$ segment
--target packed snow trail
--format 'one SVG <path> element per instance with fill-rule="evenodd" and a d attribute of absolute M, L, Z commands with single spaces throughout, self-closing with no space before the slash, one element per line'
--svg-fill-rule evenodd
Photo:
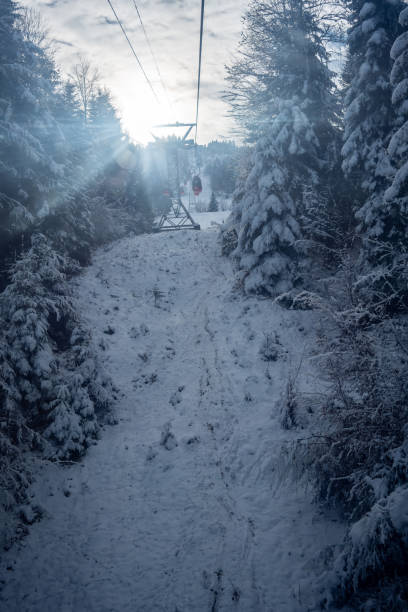
<path fill-rule="evenodd" d="M 320 552 L 339 538 L 341 527 L 320 515 L 305 491 L 289 482 L 279 483 L 279 453 L 282 441 L 295 435 L 280 428 L 280 410 L 290 371 L 297 369 L 308 337 L 303 320 L 308 314 L 283 311 L 267 300 L 245 298 L 232 288 L 233 276 L 229 262 L 219 256 L 216 232 L 180 232 L 125 239 L 97 253 L 91 266 L 76 283 L 81 311 L 93 330 L 104 364 L 120 392 L 115 410 L 119 424 L 105 428 L 98 442 L 81 463 L 64 468 L 45 465 L 36 485 L 48 516 L 30 528 L 31 534 L 6 556 L 9 570 L 2 573 L 5 583 L 0 602 L 8 612 L 230 612 L 302 612 L 315 609 L 309 586 Z M 273 334 L 279 350 L 275 360 L 266 361 L 261 349 L 267 333 Z"/>

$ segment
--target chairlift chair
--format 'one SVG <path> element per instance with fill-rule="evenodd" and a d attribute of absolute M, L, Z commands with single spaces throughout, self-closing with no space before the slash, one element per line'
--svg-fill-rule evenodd
<path fill-rule="evenodd" d="M 197 175 L 193 177 L 192 182 L 192 189 L 195 196 L 198 196 L 202 191 L 202 183 L 200 177 Z"/>

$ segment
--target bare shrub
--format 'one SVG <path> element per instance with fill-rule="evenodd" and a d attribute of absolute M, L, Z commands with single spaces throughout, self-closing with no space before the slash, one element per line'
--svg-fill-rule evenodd
<path fill-rule="evenodd" d="M 407 501 L 408 461 L 408 323 L 402 309 L 404 285 L 401 281 L 401 261 L 375 270 L 369 275 L 364 275 L 350 257 L 345 257 L 340 272 L 333 281 L 329 298 L 322 302 L 321 352 L 317 357 L 329 385 L 323 403 L 317 408 L 321 418 L 315 435 L 296 442 L 292 453 L 297 469 L 314 482 L 318 499 L 336 507 L 351 524 L 343 553 L 338 557 L 330 574 L 326 602 L 342 605 L 349 601 L 360 610 L 405 609 L 408 604 L 405 571 L 408 554 L 408 521 L 401 500 Z"/>

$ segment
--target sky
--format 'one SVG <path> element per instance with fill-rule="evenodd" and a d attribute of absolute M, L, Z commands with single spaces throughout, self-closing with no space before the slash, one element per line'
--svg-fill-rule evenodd
<path fill-rule="evenodd" d="M 144 144 L 152 140 L 151 131 L 158 136 L 165 136 L 168 132 L 151 128 L 157 124 L 172 122 L 194 122 L 195 115 L 201 0 L 136 0 L 161 74 L 164 88 L 161 83 L 135 9 L 134 0 L 110 0 L 123 24 L 159 99 L 157 103 L 106 0 L 25 0 L 24 5 L 38 10 L 42 15 L 56 44 L 56 60 L 65 75 L 69 73 L 81 54 L 100 70 L 102 83 L 110 90 L 126 130 L 134 141 Z M 206 0 L 201 93 L 198 132 L 198 142 L 203 145 L 213 139 L 233 138 L 234 122 L 227 114 L 228 108 L 221 98 L 225 85 L 225 64 L 230 64 L 237 49 L 242 27 L 241 19 L 249 0 Z M 179 127 L 176 135 L 183 135 Z"/>

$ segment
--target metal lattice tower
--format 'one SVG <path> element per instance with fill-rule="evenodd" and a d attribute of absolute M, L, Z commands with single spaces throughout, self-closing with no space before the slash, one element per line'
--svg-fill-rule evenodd
<path fill-rule="evenodd" d="M 184 229 L 188 229 L 201 230 L 200 225 L 196 223 L 181 200 L 180 189 L 179 149 L 191 146 L 191 142 L 187 138 L 195 124 L 183 124 L 178 123 L 174 124 L 155 126 L 158 127 L 189 127 L 181 141 L 169 142 L 162 143 L 166 150 L 166 155 L 168 175 L 169 187 L 171 191 L 171 203 L 170 208 L 167 212 L 162 214 L 159 222 L 156 227 L 156 231 L 168 231 Z"/>
<path fill-rule="evenodd" d="M 190 214 L 181 201 L 181 199 L 173 198 L 172 197 L 170 210 L 164 214 L 162 216 L 157 226 L 157 231 L 168 231 L 184 229 L 191 229 L 200 230 L 200 225 L 194 221 Z"/>

